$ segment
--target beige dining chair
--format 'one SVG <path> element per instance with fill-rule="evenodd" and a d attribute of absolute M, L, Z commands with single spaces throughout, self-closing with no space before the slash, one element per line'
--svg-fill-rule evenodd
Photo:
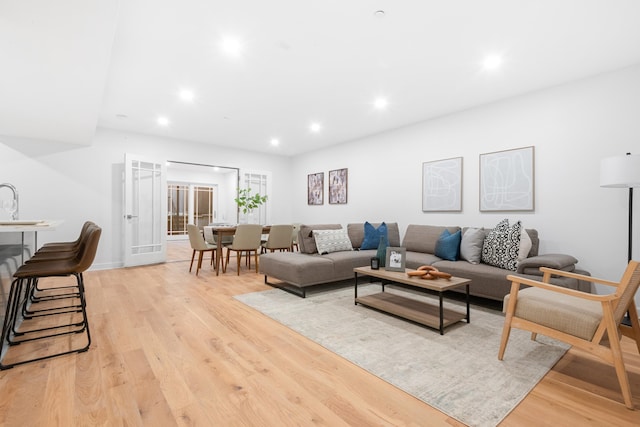
<path fill-rule="evenodd" d="M 292 238 L 291 251 L 293 252 L 295 247 L 295 250 L 299 250 L 298 240 L 298 236 L 301 224 L 302 223 L 294 223 L 293 226 L 292 234 Z"/>
<path fill-rule="evenodd" d="M 280 251 L 291 251 L 292 244 L 293 230 L 294 226 L 284 224 L 280 225 L 271 225 L 267 241 L 262 244 L 262 251 L 263 253 L 267 251 L 273 252 L 277 250 Z"/>
<path fill-rule="evenodd" d="M 218 245 L 217 237 L 213 230 L 212 226 L 204 226 L 203 229 L 204 238 L 207 243 L 213 245 Z M 224 235 L 221 240 L 222 250 L 228 246 L 232 243 L 233 239 L 233 235 Z M 224 253 L 221 260 L 221 262 L 224 258 Z"/>
<path fill-rule="evenodd" d="M 197 226 L 193 224 L 187 224 L 187 228 L 190 244 L 193 250 L 189 272 L 191 272 L 196 252 L 198 252 L 198 262 L 196 272 L 196 276 L 197 276 L 202 265 L 203 254 L 206 252 L 211 252 L 211 265 L 214 262 L 217 245 L 206 242 L 202 234 Z M 223 271 L 224 269 L 224 262 L 223 264 Z"/>
<path fill-rule="evenodd" d="M 612 365 L 615 369 L 625 405 L 630 409 L 634 409 L 629 380 L 624 364 L 620 341 L 622 334 L 634 339 L 640 353 L 640 327 L 634 296 L 640 285 L 640 262 L 630 261 L 619 283 L 570 272 L 541 267 L 543 274 L 542 282 L 511 275 L 507 277 L 512 283 L 511 292 L 505 299 L 505 319 L 498 357 L 499 361 L 503 359 L 511 329 L 516 328 L 531 332 L 531 339 L 535 340 L 538 333 L 567 343 L 599 358 Z M 570 277 L 612 287 L 614 292 L 600 295 L 587 293 L 550 284 L 551 275 Z M 621 325 L 621 319 L 628 310 L 631 320 L 631 326 Z M 521 285 L 529 285 L 527 289 L 520 289 Z"/>
<path fill-rule="evenodd" d="M 231 251 L 235 251 L 237 255 L 237 274 L 240 275 L 240 264 L 242 253 L 246 252 L 248 258 L 252 252 L 254 252 L 256 273 L 258 273 L 258 252 L 261 246 L 261 241 L 263 226 L 259 224 L 241 224 L 237 226 L 233 241 L 228 247 L 227 245 L 226 264 L 228 265 Z M 226 272 L 226 268 L 223 263 L 223 272 Z"/>

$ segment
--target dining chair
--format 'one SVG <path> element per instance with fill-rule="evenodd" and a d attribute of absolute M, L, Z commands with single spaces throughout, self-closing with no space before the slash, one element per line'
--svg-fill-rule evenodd
<path fill-rule="evenodd" d="M 237 226 L 233 241 L 227 248 L 226 263 L 228 265 L 231 251 L 235 251 L 237 255 L 237 274 L 240 275 L 240 262 L 242 253 L 246 252 L 248 258 L 252 252 L 254 252 L 256 273 L 258 273 L 258 252 L 261 246 L 261 238 L 263 226 L 259 224 L 241 224 Z M 223 264 L 223 273 L 226 269 Z"/>
<path fill-rule="evenodd" d="M 213 231 L 213 228 L 210 226 L 203 226 L 203 232 L 205 241 L 210 244 L 218 244 L 216 235 Z M 231 244 L 233 240 L 233 235 L 223 235 L 221 240 L 223 248 Z"/>
<path fill-rule="evenodd" d="M 196 272 L 196 276 L 197 276 L 202 265 L 203 254 L 206 252 L 211 252 L 211 264 L 213 265 L 215 255 L 217 248 L 216 244 L 207 243 L 199 229 L 195 224 L 187 224 L 187 230 L 191 247 L 193 250 L 189 272 L 191 272 L 196 252 L 198 253 L 198 262 Z M 224 268 L 224 262 L 223 264 L 223 270 Z"/>
<path fill-rule="evenodd" d="M 270 252 L 279 251 L 291 251 L 294 225 L 289 225 L 284 224 L 280 225 L 271 225 L 268 237 L 266 242 L 262 243 L 262 248 L 261 250 L 264 254 L 268 249 Z"/>
<path fill-rule="evenodd" d="M 300 229 L 301 223 L 294 223 L 293 226 L 292 234 L 292 238 L 291 251 L 293 252 L 295 247 L 295 250 L 299 250 L 298 239 L 298 234 Z"/>
<path fill-rule="evenodd" d="M 634 298 L 640 284 L 640 261 L 630 261 L 619 283 L 575 273 L 541 267 L 543 273 L 542 282 L 512 275 L 507 276 L 512 283 L 510 294 L 505 297 L 504 303 L 505 319 L 498 357 L 499 361 L 503 359 L 511 329 L 516 328 L 530 331 L 532 341 L 539 333 L 564 342 L 602 359 L 614 367 L 622 393 L 625 405 L 630 409 L 634 409 L 629 380 L 623 361 L 620 339 L 622 334 L 635 340 L 638 351 L 640 352 L 640 325 Z M 551 276 L 559 276 L 570 277 L 612 287 L 614 291 L 608 294 L 592 294 L 553 285 L 549 283 Z M 621 324 L 621 320 L 628 310 L 631 320 L 631 326 Z M 525 289 L 520 289 L 521 285 L 531 286 Z"/>

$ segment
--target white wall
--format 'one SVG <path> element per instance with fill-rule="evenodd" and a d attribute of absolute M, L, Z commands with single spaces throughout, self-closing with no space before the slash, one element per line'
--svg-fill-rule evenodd
<path fill-rule="evenodd" d="M 57 240 L 75 240 L 84 221 L 91 220 L 103 227 L 103 233 L 93 268 L 109 268 L 121 266 L 123 261 L 122 240 L 122 172 L 125 152 L 151 156 L 157 160 L 166 159 L 196 163 L 204 163 L 246 169 L 268 170 L 272 172 L 273 186 L 269 200 L 273 220 L 279 222 L 291 222 L 290 208 L 292 200 L 286 184 L 290 182 L 290 159 L 286 157 L 237 150 L 210 145 L 193 143 L 142 135 L 99 129 L 91 146 L 85 147 L 45 144 L 33 141 L 9 141 L 0 137 L 0 182 L 10 182 L 16 186 L 20 195 L 20 218 L 25 219 L 61 219 L 65 221 L 58 230 L 38 233 L 38 243 Z M 0 235 L 0 244 L 11 237 Z M 0 199 L 9 197 L 2 192 Z"/>
<path fill-rule="evenodd" d="M 480 107 L 296 157 L 293 167 L 294 220 L 308 223 L 374 221 L 398 222 L 402 232 L 410 223 L 492 227 L 503 218 L 522 221 L 525 227 L 538 229 L 541 240 L 540 253 L 569 253 L 579 260 L 579 268 L 590 271 L 595 276 L 616 280 L 620 278 L 627 261 L 628 190 L 599 188 L 599 163 L 602 158 L 629 152 L 640 155 L 640 65 L 631 68 Z M 479 213 L 479 154 L 526 146 L 535 146 L 535 212 Z M 422 162 L 463 156 L 463 210 L 459 213 L 423 213 L 421 207 Z M 348 205 L 331 205 L 327 203 L 327 180 L 328 170 L 348 167 Z M 306 202 L 306 176 L 316 172 L 325 172 L 325 205 L 309 207 Z M 640 259 L 640 188 L 635 198 L 634 259 Z"/>
<path fill-rule="evenodd" d="M 271 222 L 316 222 L 397 221 L 403 231 L 409 223 L 493 226 L 501 219 L 522 220 L 525 227 L 539 229 L 542 253 L 567 253 L 579 258 L 579 266 L 596 276 L 617 280 L 625 267 L 627 255 L 627 190 L 599 188 L 599 161 L 605 157 L 630 152 L 640 155 L 640 70 L 639 66 L 488 105 L 307 154 L 290 158 L 100 129 L 91 147 L 52 146 L 25 141 L 18 144 L 0 138 L 0 182 L 10 182 L 17 186 L 21 199 L 21 217 L 25 219 L 45 218 L 64 219 L 65 223 L 58 231 L 40 234 L 40 241 L 74 239 L 83 221 L 90 218 L 104 227 L 104 232 L 96 261 L 97 267 L 116 267 L 122 263 L 121 222 L 121 176 L 124 153 L 151 154 L 173 160 L 272 171 Z M 478 207 L 478 154 L 535 145 L 536 179 L 535 212 L 480 213 Z M 422 162 L 463 156 L 463 211 L 459 213 L 422 213 L 421 208 Z M 325 205 L 308 207 L 306 200 L 306 178 L 309 173 L 324 172 L 326 182 L 329 169 L 349 168 L 348 205 L 328 205 L 325 183 Z M 640 189 L 635 199 L 634 259 L 640 258 Z"/>

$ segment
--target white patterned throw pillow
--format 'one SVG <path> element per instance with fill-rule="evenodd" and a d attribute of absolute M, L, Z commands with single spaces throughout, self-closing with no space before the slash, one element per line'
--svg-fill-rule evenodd
<path fill-rule="evenodd" d="M 519 220 L 513 226 L 509 226 L 508 219 L 504 219 L 492 230 L 488 233 L 483 242 L 482 257 L 482 262 L 491 265 L 509 270 L 516 271 L 518 262 L 518 255 L 520 244 L 522 226 Z"/>
<path fill-rule="evenodd" d="M 319 254 L 326 254 L 341 251 L 352 251 L 353 249 L 351 242 L 346 229 L 339 229 L 335 230 L 312 230 L 317 248 Z"/>

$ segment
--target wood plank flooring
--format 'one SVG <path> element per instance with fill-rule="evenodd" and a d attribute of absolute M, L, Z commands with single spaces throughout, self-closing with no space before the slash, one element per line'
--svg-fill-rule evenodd
<path fill-rule="evenodd" d="M 263 277 L 243 268 L 238 278 L 233 262 L 226 274 L 216 277 L 208 263 L 198 277 L 188 273 L 189 261 L 177 261 L 153 266 L 90 272 L 85 274 L 90 325 L 93 341 L 88 352 L 20 366 L 0 372 L 0 426 L 91 426 L 301 426 L 314 425 L 337 426 L 458 426 L 462 424 L 318 345 L 233 299 L 233 295 L 269 289 L 263 282 Z M 636 426 L 640 424 L 640 357 L 633 343 L 625 338 L 623 343 L 637 411 L 630 411 L 624 407 L 613 368 L 575 350 L 570 350 L 512 413 L 503 421 L 502 426 L 548 426 L 569 425 L 592 426 Z M 190 250 L 174 259 L 191 259 Z"/>

